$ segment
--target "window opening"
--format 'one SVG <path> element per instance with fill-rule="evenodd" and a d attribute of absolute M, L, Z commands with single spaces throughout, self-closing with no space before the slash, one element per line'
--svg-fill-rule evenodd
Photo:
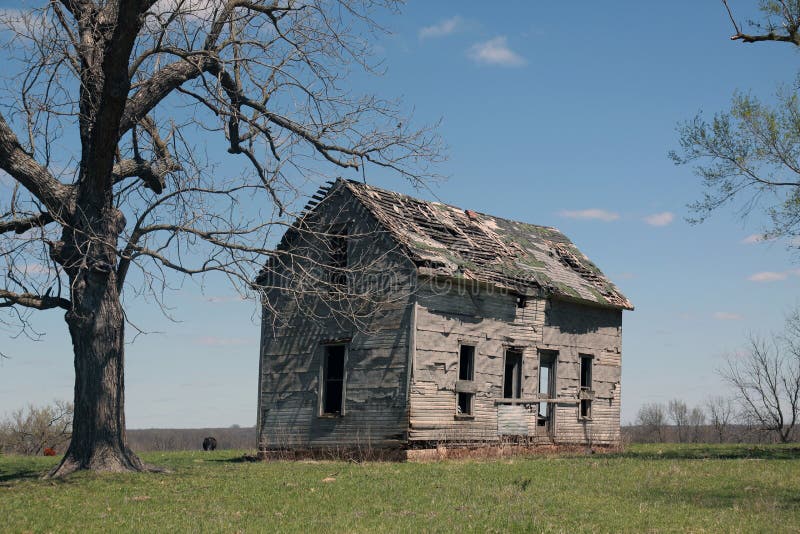
<path fill-rule="evenodd" d="M 505 360 L 503 398 L 521 398 L 522 374 L 522 351 L 510 349 L 506 351 Z"/>
<path fill-rule="evenodd" d="M 461 345 L 459 357 L 459 380 L 466 381 L 474 381 L 474 363 L 475 347 L 468 345 Z M 457 415 L 472 415 L 473 411 L 474 393 L 462 392 L 457 392 Z"/>
<path fill-rule="evenodd" d="M 582 419 L 591 419 L 592 398 L 592 372 L 593 356 L 581 354 L 580 357 L 580 408 L 579 417 Z"/>
<path fill-rule="evenodd" d="M 344 406 L 344 388 L 345 354 L 346 350 L 344 345 L 330 345 L 325 347 L 323 371 L 322 411 L 323 415 L 342 415 Z"/>
<path fill-rule="evenodd" d="M 543 398 L 552 399 L 555 397 L 555 366 L 558 353 L 546 351 L 540 351 L 539 379 L 539 396 Z M 553 410 L 556 408 L 552 402 L 540 402 L 538 410 L 538 426 L 547 426 L 552 422 Z"/>

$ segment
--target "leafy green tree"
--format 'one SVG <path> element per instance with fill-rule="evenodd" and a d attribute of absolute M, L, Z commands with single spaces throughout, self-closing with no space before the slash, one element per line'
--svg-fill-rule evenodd
<path fill-rule="evenodd" d="M 766 103 L 747 93 L 735 93 L 729 111 L 717 113 L 710 121 L 699 114 L 693 119 L 679 126 L 681 150 L 670 153 L 676 164 L 691 164 L 705 186 L 702 198 L 690 205 L 694 222 L 701 222 L 719 208 L 733 204 L 743 217 L 753 212 L 766 213 L 770 221 L 764 230 L 763 239 L 796 237 L 800 235 L 800 104 L 798 97 L 799 79 L 792 87 L 779 87 L 774 102 Z M 735 30 L 730 40 L 746 43 L 779 42 L 800 46 L 800 1 L 761 1 L 759 7 L 762 20 L 747 22 L 746 28 L 739 23 L 727 2 L 722 0 Z"/>

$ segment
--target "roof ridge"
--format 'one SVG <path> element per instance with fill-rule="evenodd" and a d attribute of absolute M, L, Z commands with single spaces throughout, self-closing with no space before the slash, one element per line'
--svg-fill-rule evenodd
<path fill-rule="evenodd" d="M 469 208 L 463 208 L 454 204 L 450 204 L 439 200 L 431 201 L 375 185 L 347 178 L 339 178 L 339 180 L 347 184 L 361 188 L 370 189 L 406 198 L 418 202 L 429 204 L 438 204 L 443 206 L 460 210 L 465 212 L 471 211 L 477 214 L 514 223 L 524 224 L 540 228 L 544 228 L 561 232 L 557 227 L 548 225 L 540 225 L 524 221 L 508 218 L 487 213 Z"/>
<path fill-rule="evenodd" d="M 580 251 L 568 237 L 555 227 L 538 225 L 465 209 L 439 201 L 431 201 L 364 183 L 341 178 L 339 182 L 369 211 L 406 253 L 424 275 L 462 278 L 486 283 L 512 291 L 525 292 L 532 287 L 545 294 L 617 308 L 633 309 L 633 305 L 587 256 Z"/>

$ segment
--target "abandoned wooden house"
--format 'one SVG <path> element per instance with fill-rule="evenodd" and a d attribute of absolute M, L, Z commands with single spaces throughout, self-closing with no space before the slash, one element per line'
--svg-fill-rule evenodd
<path fill-rule="evenodd" d="M 344 447 L 412 447 L 443 443 L 468 444 L 523 440 L 528 443 L 610 445 L 620 442 L 621 311 L 634 309 L 624 295 L 558 229 L 518 222 L 415 198 L 360 183 L 338 179 L 321 189 L 286 235 L 259 278 L 264 303 L 259 378 L 258 434 L 260 450 Z"/>

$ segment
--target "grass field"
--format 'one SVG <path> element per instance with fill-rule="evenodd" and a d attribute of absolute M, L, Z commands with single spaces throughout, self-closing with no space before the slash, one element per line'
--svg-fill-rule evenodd
<path fill-rule="evenodd" d="M 171 474 L 94 475 L 80 474 L 63 481 L 44 481 L 38 477 L 56 462 L 53 458 L 0 456 L 0 532 L 130 531 L 151 532 L 180 531 L 228 532 L 295 531 L 373 532 L 526 531 L 568 532 L 585 531 L 614 532 L 800 532 L 800 446 L 716 446 L 638 445 L 616 455 L 561 456 L 478 461 L 449 461 L 425 464 L 320 462 L 241 462 L 242 451 L 153 453 L 144 455 L 145 461 L 174 470 Z"/>

